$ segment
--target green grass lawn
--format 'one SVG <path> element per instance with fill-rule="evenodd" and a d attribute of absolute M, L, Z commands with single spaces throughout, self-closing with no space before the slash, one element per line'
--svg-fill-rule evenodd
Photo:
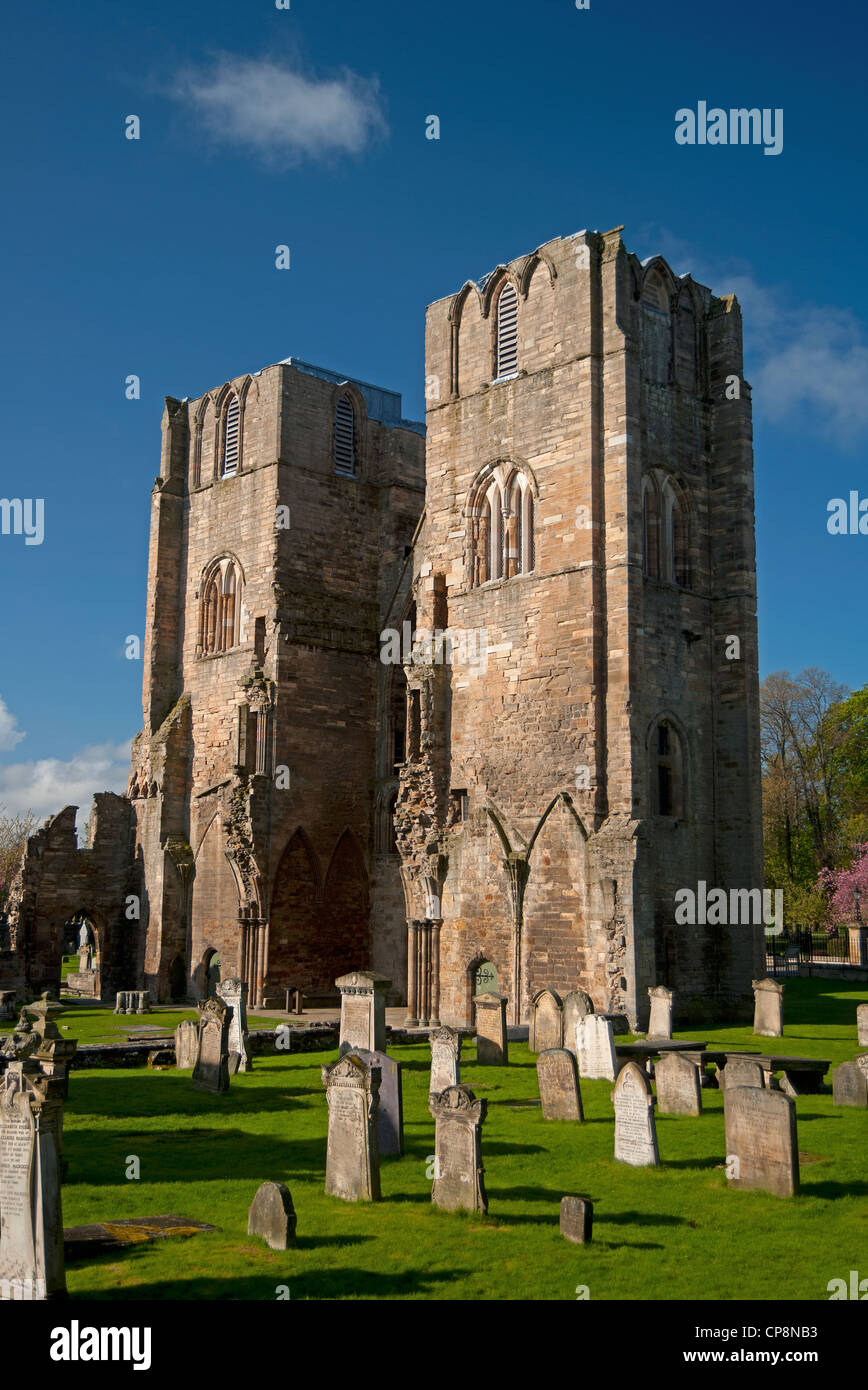
<path fill-rule="evenodd" d="M 790 1200 L 726 1188 L 722 1093 L 704 1091 L 701 1118 L 657 1117 L 661 1167 L 636 1170 L 614 1162 L 611 1083 L 583 1081 L 584 1126 L 541 1120 L 534 1058 L 523 1045 L 511 1045 L 509 1068 L 477 1067 L 473 1045 L 466 1047 L 461 1079 L 489 1102 L 482 1136 L 489 1216 L 442 1213 L 432 1207 L 425 1163 L 433 1151 L 433 1122 L 427 1109 L 428 1051 L 423 1045 L 390 1049 L 404 1065 L 405 1156 L 381 1161 L 382 1203 L 354 1205 L 323 1195 L 327 1111 L 319 1071 L 336 1053 L 257 1058 L 255 1072 L 234 1078 L 229 1093 L 219 1098 L 192 1091 L 189 1072 L 73 1071 L 63 1147 L 70 1168 L 64 1190 L 64 1224 L 173 1213 L 218 1225 L 220 1232 L 141 1245 L 68 1266 L 67 1280 L 73 1298 L 275 1299 L 277 1285 L 289 1285 L 291 1298 L 575 1299 L 578 1285 L 588 1286 L 591 1299 L 826 1300 L 828 1280 L 868 1269 L 868 1175 L 865 1163 L 868 1112 L 834 1108 L 829 1094 L 797 1100 L 802 1196 Z M 868 988 L 839 981 L 788 980 L 783 1040 L 759 1040 L 746 1028 L 697 1029 L 680 1034 L 720 1045 L 830 1058 L 834 1065 L 856 1053 L 855 1005 L 868 999 Z M 271 1179 L 289 1184 L 298 1215 L 298 1245 L 279 1254 L 246 1233 L 248 1207 L 260 1182 Z M 594 1243 L 580 1248 L 565 1241 L 558 1231 L 559 1199 L 567 1192 L 590 1196 L 595 1204 Z M 141 1181 L 128 1181 L 123 1174 L 130 1154 L 141 1159 Z"/>
<path fill-rule="evenodd" d="M 198 1017 L 195 1008 L 156 1009 L 146 1014 L 115 1015 L 111 1007 L 97 1007 L 90 1001 L 63 997 L 64 1012 L 57 1018 L 57 1026 L 63 1033 L 75 1038 L 82 1045 L 124 1041 L 128 1034 L 141 1033 L 146 1029 L 159 1029 L 166 1033 L 173 1032 L 182 1020 L 187 1019 L 195 1021 Z M 275 1028 L 275 1021 L 249 1016 L 248 1024 L 251 1029 Z M 15 1022 L 0 1024 L 0 1035 L 14 1031 Z"/>

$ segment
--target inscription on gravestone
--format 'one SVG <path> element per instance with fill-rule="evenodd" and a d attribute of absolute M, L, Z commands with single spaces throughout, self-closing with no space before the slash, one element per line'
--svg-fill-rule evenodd
<path fill-rule="evenodd" d="M 481 1065 L 508 1065 L 508 1049 L 506 1015 L 507 1000 L 505 996 L 486 993 L 474 997 L 475 1023 L 477 1034 L 477 1063 Z"/>
<path fill-rule="evenodd" d="M 368 1068 L 360 1058 L 349 1053 L 321 1071 L 328 1104 L 328 1130 L 325 1193 L 351 1201 L 367 1200 L 374 1201 L 380 1198 L 379 1156 L 376 1117 L 380 1079 L 379 1068 Z"/>
<path fill-rule="evenodd" d="M 837 1067 L 833 1073 L 833 1103 L 838 1106 L 847 1106 L 864 1109 L 868 1107 L 868 1076 L 857 1063 L 848 1061 Z"/>
<path fill-rule="evenodd" d="M 737 1087 L 730 1085 L 724 1089 L 724 1100 L 727 1170 L 728 1183 L 734 1187 L 757 1188 L 782 1196 L 793 1196 L 799 1192 L 799 1169 L 795 1102 L 783 1093 L 755 1087 Z"/>
<path fill-rule="evenodd" d="M 587 1015 L 578 1021 L 576 1028 L 576 1050 L 579 1073 L 583 1079 L 601 1079 L 614 1080 L 617 1073 L 617 1064 L 613 1036 L 613 1028 L 610 1020 L 601 1016 Z"/>
<path fill-rule="evenodd" d="M 454 1085 L 460 1084 L 460 1062 L 461 1036 L 459 1030 L 444 1026 L 430 1030 L 429 1041 L 431 1049 L 431 1062 L 429 1086 L 429 1093 L 439 1093 Z"/>
<path fill-rule="evenodd" d="M 857 1018 L 857 1029 L 858 1043 L 860 1047 L 868 1046 L 868 1003 L 858 1005 L 856 1012 Z"/>
<path fill-rule="evenodd" d="M 228 1066 L 230 1075 L 249 1072 L 252 1068 L 248 1045 L 247 1004 L 248 984 L 236 976 L 219 981 L 216 988 L 217 995 L 224 1003 L 229 1011 L 228 1048 L 229 1057 Z"/>
<path fill-rule="evenodd" d="M 529 1050 L 537 1052 L 563 1047 L 563 1007 L 560 997 L 554 990 L 546 988 L 540 991 L 534 996 L 531 1006 L 531 1021 L 529 1039 Z"/>
<path fill-rule="evenodd" d="M 60 1174 L 60 1156 L 63 1105 L 59 1095 L 60 1085 L 41 1075 L 37 1064 L 31 1059 L 10 1062 L 0 1082 L 0 1300 L 34 1301 L 62 1297 L 65 1293 Z"/>
<path fill-rule="evenodd" d="M 614 1156 L 616 1160 L 634 1166 L 653 1166 L 659 1164 L 659 1157 L 653 1107 L 654 1101 L 647 1075 L 635 1062 L 628 1062 L 620 1071 L 612 1096 L 615 1113 L 615 1139 Z"/>
<path fill-rule="evenodd" d="M 337 979 L 335 983 L 341 993 L 340 1051 L 355 1051 L 358 1047 L 370 1051 L 386 1052 L 385 1011 L 385 998 L 387 990 L 391 987 L 391 980 L 383 975 L 367 971 L 354 971 Z"/>
<path fill-rule="evenodd" d="M 740 1087 L 754 1087 L 763 1088 L 765 1084 L 763 1068 L 757 1063 L 742 1059 L 730 1058 L 723 1069 L 719 1074 L 721 1088 L 725 1090 L 727 1086 Z"/>
<path fill-rule="evenodd" d="M 655 1073 L 658 1112 L 662 1114 L 698 1116 L 702 1110 L 699 1068 L 687 1058 L 675 1053 L 668 1053 L 656 1064 Z"/>
<path fill-rule="evenodd" d="M 192 1087 L 217 1094 L 227 1091 L 229 1085 L 228 1060 L 228 1041 L 229 1011 L 223 1001 L 212 996 L 203 1004 L 198 1004 L 199 1030 L 197 1057 L 192 1077 Z"/>
<path fill-rule="evenodd" d="M 649 997 L 651 1002 L 648 1038 L 672 1040 L 672 1026 L 673 992 L 665 986 L 656 986 L 648 990 Z"/>
<path fill-rule="evenodd" d="M 540 1053 L 537 1060 L 537 1067 L 542 1113 L 544 1120 L 566 1120 L 583 1122 L 583 1114 L 577 1065 L 575 1056 L 567 1049 L 551 1049 Z"/>
<path fill-rule="evenodd" d="M 191 1020 L 184 1020 L 177 1027 L 175 1031 L 176 1068 L 189 1070 L 195 1067 L 198 1048 L 198 1031 L 196 1026 Z"/>
<path fill-rule="evenodd" d="M 435 1120 L 435 1173 L 432 1191 L 432 1203 L 447 1210 L 487 1211 L 481 1151 L 481 1127 L 486 1115 L 487 1105 L 486 1100 L 477 1100 L 469 1088 L 459 1085 L 429 1097 L 429 1109 Z"/>

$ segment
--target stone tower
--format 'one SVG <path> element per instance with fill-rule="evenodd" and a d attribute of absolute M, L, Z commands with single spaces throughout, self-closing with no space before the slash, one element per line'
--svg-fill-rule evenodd
<path fill-rule="evenodd" d="M 674 274 L 659 256 L 641 265 L 624 247 L 618 230 L 556 239 L 430 306 L 427 319 L 426 512 L 413 563 L 417 630 L 435 635 L 407 661 L 409 729 L 396 816 L 408 915 L 409 1019 L 469 1023 L 474 990 L 491 987 L 510 998 L 510 1022 L 522 1021 L 538 989 L 587 990 L 599 1011 L 626 1013 L 639 1028 L 647 1021 L 648 986 L 671 985 L 680 1017 L 742 1015 L 749 1007 L 751 978 L 762 970 L 762 925 L 677 925 L 673 903 L 680 888 L 760 889 L 762 880 L 752 437 L 749 387 L 743 379 L 741 315 L 736 301 Z"/>
<path fill-rule="evenodd" d="M 421 510 L 424 481 L 423 427 L 402 419 L 400 396 L 291 358 L 191 400 L 166 399 L 160 476 L 153 487 L 143 691 L 144 727 L 134 742 L 129 791 L 135 815 L 135 853 L 144 883 L 137 977 L 160 999 L 207 994 L 218 971 L 243 977 L 254 1004 L 299 987 L 311 996 L 333 993 L 336 976 L 364 964 L 399 978 L 403 970 L 404 909 L 398 863 L 386 822 L 397 785 L 393 744 L 387 747 L 389 680 L 379 657 L 379 633 L 407 598 L 411 577 L 411 544 Z"/>

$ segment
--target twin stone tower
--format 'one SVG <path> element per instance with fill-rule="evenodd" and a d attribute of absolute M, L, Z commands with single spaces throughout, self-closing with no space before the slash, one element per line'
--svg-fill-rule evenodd
<path fill-rule="evenodd" d="M 400 395 L 290 358 L 191 400 L 166 399 L 160 474 L 152 495 L 142 730 L 134 741 L 128 795 L 97 795 L 88 849 L 75 847 L 75 808 L 67 808 L 30 839 L 10 903 L 11 948 L 0 954 L 0 975 L 36 992 L 59 985 L 64 924 L 76 917 L 91 924 L 98 953 L 98 993 L 145 986 L 159 1000 L 207 996 L 221 973 L 245 979 L 252 1003 L 283 1002 L 288 988 L 327 1000 L 339 975 L 364 967 L 388 976 L 410 1022 L 468 1024 L 479 988 L 507 996 L 509 1023 L 524 1021 L 539 989 L 586 990 L 599 1012 L 626 1012 L 635 1028 L 646 1024 L 649 985 L 670 985 L 682 1019 L 748 1016 L 764 956 L 762 922 L 677 922 L 674 895 L 683 888 L 761 889 L 762 871 L 752 429 L 738 303 L 625 250 L 619 230 L 558 238 L 428 307 L 426 340 L 426 427 L 402 418 Z"/>

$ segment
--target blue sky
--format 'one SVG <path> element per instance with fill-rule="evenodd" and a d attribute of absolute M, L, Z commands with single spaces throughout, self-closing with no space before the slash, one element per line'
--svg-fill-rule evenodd
<path fill-rule="evenodd" d="M 292 0 L 288 12 L 268 0 L 201 0 L 126 6 L 94 0 L 79 8 L 52 0 L 7 15 L 0 69 L 5 137 L 3 407 L 2 497 L 45 498 L 45 542 L 0 534 L 0 805 L 47 814 L 106 786 L 125 786 L 126 742 L 141 724 L 141 663 L 124 659 L 124 637 L 144 630 L 149 494 L 158 466 L 162 396 L 189 396 L 291 354 L 404 392 L 405 415 L 423 417 L 423 312 L 428 302 L 556 235 L 625 224 L 626 244 L 642 257 L 659 251 L 720 293 L 737 291 L 746 317 L 747 374 L 755 390 L 761 671 L 817 665 L 854 688 L 868 680 L 862 622 L 868 537 L 827 534 L 827 501 L 855 489 L 868 496 L 868 307 L 860 260 L 865 214 L 864 8 L 856 4 L 593 1 L 585 12 L 566 0 L 408 4 L 406 0 Z M 783 153 L 767 157 L 759 146 L 677 146 L 674 112 L 698 104 L 784 109 Z M 274 246 L 290 245 L 292 269 L 275 270 Z M 141 377 L 141 400 L 125 400 L 125 377 Z M 127 115 L 141 117 L 141 139 L 124 138 Z M 424 138 L 429 114 L 441 117 L 440 141 Z"/>

